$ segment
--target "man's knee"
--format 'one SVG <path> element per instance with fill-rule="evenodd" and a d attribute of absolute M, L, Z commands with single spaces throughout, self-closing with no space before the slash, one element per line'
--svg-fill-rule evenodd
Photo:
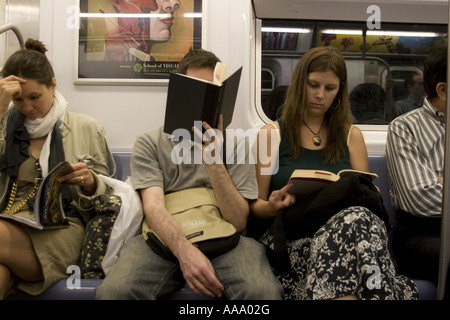
<path fill-rule="evenodd" d="M 149 292 L 145 292 L 139 291 L 139 286 L 135 286 L 131 284 L 132 282 L 127 283 L 125 279 L 121 280 L 108 278 L 106 278 L 100 285 L 96 287 L 95 294 L 95 298 L 98 300 L 152 300 L 154 299 L 153 295 Z"/>
<path fill-rule="evenodd" d="M 255 281 L 254 279 L 242 279 L 244 280 L 241 286 L 239 286 L 239 289 L 235 288 L 233 294 L 229 299 L 246 300 L 278 300 L 282 299 L 283 295 L 283 289 L 281 283 L 275 278 L 268 277 L 270 278 L 261 278 Z"/>
<path fill-rule="evenodd" d="M 95 298 L 99 300 L 122 300 L 127 299 L 126 294 L 127 290 L 119 280 L 112 280 L 111 277 L 106 277 L 101 284 L 96 287 L 95 292 Z"/>

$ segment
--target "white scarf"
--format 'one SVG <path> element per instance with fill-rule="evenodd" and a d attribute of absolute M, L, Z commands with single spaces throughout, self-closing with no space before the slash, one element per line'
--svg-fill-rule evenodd
<path fill-rule="evenodd" d="M 43 137 L 47 135 L 47 137 L 42 150 L 41 151 L 39 160 L 42 171 L 42 176 L 46 177 L 48 173 L 48 162 L 50 149 L 51 137 L 51 133 L 55 125 L 58 120 L 63 120 L 67 107 L 67 102 L 63 96 L 59 92 L 55 90 L 54 95 L 54 102 L 52 107 L 45 117 L 37 119 L 30 120 L 26 117 L 24 124 L 29 134 L 31 139 L 36 138 Z"/>

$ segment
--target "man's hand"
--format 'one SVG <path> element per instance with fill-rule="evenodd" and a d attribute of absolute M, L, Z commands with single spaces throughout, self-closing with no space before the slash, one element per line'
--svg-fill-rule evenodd
<path fill-rule="evenodd" d="M 208 123 L 204 122 L 203 121 L 202 125 L 205 130 L 203 134 L 200 129 L 194 126 L 193 129 L 195 135 L 200 138 L 203 143 L 202 144 L 196 143 L 197 147 L 202 149 L 202 159 L 203 163 L 207 165 L 223 163 L 221 156 L 224 141 L 223 132 L 223 119 L 222 115 L 219 115 L 218 124 L 217 129 L 213 129 Z"/>
<path fill-rule="evenodd" d="M 189 243 L 179 251 L 178 259 L 180 263 L 180 267 L 186 282 L 193 292 L 200 295 L 207 295 L 214 298 L 221 297 L 224 287 L 217 278 L 214 270 L 209 259 L 197 248 Z"/>

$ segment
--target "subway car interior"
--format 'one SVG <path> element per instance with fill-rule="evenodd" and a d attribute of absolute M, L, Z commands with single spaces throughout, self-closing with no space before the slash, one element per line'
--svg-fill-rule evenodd
<path fill-rule="evenodd" d="M 230 73 L 242 66 L 243 70 L 233 118 L 230 128 L 257 129 L 279 117 L 287 88 L 297 63 L 306 51 L 316 46 L 334 46 L 341 51 L 347 66 L 350 104 L 355 125 L 361 129 L 367 146 L 370 170 L 380 175 L 377 182 L 387 210 L 395 223 L 395 211 L 391 206 L 388 175 L 385 160 L 387 127 L 392 120 L 422 104 L 424 97 L 422 76 L 424 62 L 434 45 L 448 38 L 448 0 L 395 0 L 391 1 L 347 0 L 180 0 L 181 6 L 190 3 L 196 11 L 195 24 L 201 25 L 201 40 L 197 45 L 217 53 L 228 65 Z M 47 54 L 55 69 L 59 90 L 65 94 L 73 111 L 92 115 L 103 125 L 117 166 L 116 178 L 125 181 L 130 175 L 130 158 L 135 139 L 140 133 L 155 129 L 163 125 L 168 82 L 167 74 L 120 79 L 85 75 L 94 70 L 87 63 L 83 66 L 86 48 L 81 49 L 89 30 L 98 23 L 94 18 L 83 16 L 83 10 L 91 10 L 92 0 L 0 0 L 0 68 L 12 53 L 22 47 L 27 38 L 42 40 L 50 48 Z M 422 279 L 414 279 L 421 300 L 442 300 L 445 293 L 445 284 L 450 255 L 448 191 L 445 187 L 443 200 L 440 267 L 438 285 Z M 7 299 L 41 300 L 45 299 L 84 300 L 95 299 L 95 288 L 103 279 L 81 279 L 81 286 L 75 289 L 69 285 L 69 278 L 60 280 L 42 294 L 34 296 L 19 292 Z M 169 298 L 176 300 L 202 299 L 186 286 Z M 94 54 L 100 55 L 104 44 L 104 36 L 91 40 L 100 50 Z M 98 7 L 104 2 L 106 10 L 111 9 L 111 1 L 95 1 Z M 448 180 L 449 160 L 446 156 L 444 181 Z M 105 28 L 110 27 L 115 21 L 103 22 Z M 402 104 L 406 99 L 413 105 L 409 107 Z M 177 41 L 175 30 L 171 41 Z M 172 28 L 178 26 L 176 16 Z"/>

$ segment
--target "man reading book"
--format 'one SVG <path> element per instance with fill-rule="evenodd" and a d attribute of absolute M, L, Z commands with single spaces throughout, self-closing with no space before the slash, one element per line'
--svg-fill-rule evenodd
<path fill-rule="evenodd" d="M 222 163 L 178 164 L 172 161 L 171 154 L 176 143 L 161 129 L 146 133 L 137 138 L 131 160 L 131 178 L 133 187 L 141 194 L 146 225 L 157 234 L 172 254 L 170 258 L 157 253 L 146 241 L 144 233 L 129 240 L 121 250 L 119 260 L 112 266 L 103 282 L 96 290 L 96 298 L 101 299 L 160 299 L 181 288 L 185 282 L 195 293 L 212 297 L 220 297 L 224 296 L 228 299 L 281 299 L 282 287 L 273 274 L 265 254 L 265 248 L 253 239 L 241 236 L 235 247 L 213 258 L 208 257 L 188 240 L 165 203 L 167 193 L 172 197 L 175 193 L 196 188 L 206 188 L 213 191 L 222 218 L 232 224 L 239 234 L 245 229 L 249 210 L 249 201 L 257 198 L 256 178 L 253 164 L 230 164 L 226 166 Z M 213 53 L 201 49 L 190 51 L 180 62 L 178 72 L 212 81 L 214 67 L 219 60 Z M 192 148 L 207 148 L 211 141 L 204 141 L 204 144 L 193 144 Z M 203 123 L 203 129 L 211 129 L 208 123 Z M 219 120 L 218 130 L 222 130 L 222 121 Z M 202 136 L 201 132 L 197 129 L 196 134 Z"/>

